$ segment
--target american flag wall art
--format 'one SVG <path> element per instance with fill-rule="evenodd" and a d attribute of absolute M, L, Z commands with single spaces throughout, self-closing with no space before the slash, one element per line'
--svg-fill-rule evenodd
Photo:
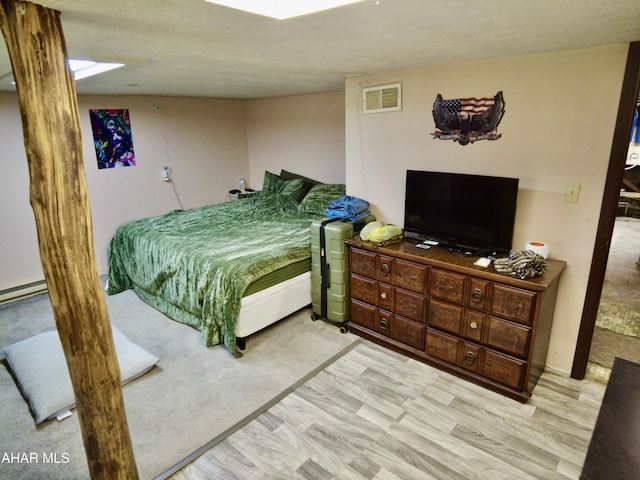
<path fill-rule="evenodd" d="M 497 131 L 497 127 L 501 120 L 505 110 L 503 92 L 499 91 L 494 97 L 478 98 L 472 97 L 446 100 L 438 93 L 432 110 L 436 131 L 432 134 L 434 138 L 445 140 L 452 140 L 462 145 L 466 145 L 479 140 L 498 140 L 501 136 Z"/>

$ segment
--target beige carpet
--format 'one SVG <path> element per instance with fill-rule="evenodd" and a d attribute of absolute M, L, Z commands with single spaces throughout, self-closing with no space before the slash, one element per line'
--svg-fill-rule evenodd
<path fill-rule="evenodd" d="M 327 323 L 310 319 L 311 309 L 306 309 L 249 338 L 245 355 L 237 360 L 222 346 L 208 348 L 203 345 L 200 332 L 171 320 L 140 301 L 131 290 L 107 298 L 111 322 L 130 339 L 160 358 L 159 366 L 123 388 L 126 411 L 140 478 L 149 479 L 161 474 L 200 447 L 247 417 L 345 350 L 358 336 L 340 333 L 338 328 Z M 17 480 L 42 478 L 71 480 L 89 478 L 77 415 L 59 422 L 54 419 L 36 427 L 28 407 L 3 363 L 0 372 L 0 401 L 3 407 L 0 411 L 0 454 L 18 454 L 22 460 L 0 462 L 0 478 Z M 43 295 L 32 299 L 0 306 L 0 348 L 37 333 L 55 328 L 48 297 Z M 40 461 L 29 461 L 34 452 Z M 44 453 L 50 461 L 43 463 Z"/>
<path fill-rule="evenodd" d="M 637 262 L 640 251 L 640 220 L 624 217 L 616 220 L 602 293 L 585 378 L 607 384 L 615 356 L 640 363 L 640 266 Z"/>

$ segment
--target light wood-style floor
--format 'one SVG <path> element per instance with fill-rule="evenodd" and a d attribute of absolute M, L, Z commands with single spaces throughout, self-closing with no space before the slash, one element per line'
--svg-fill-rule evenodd
<path fill-rule="evenodd" d="M 518 479 L 575 479 L 579 477 L 605 388 L 602 384 L 575 380 L 545 371 L 527 405 L 516 402 L 362 339 L 353 349 L 260 415 L 171 477 L 175 480 L 234 479 L 410 480 L 415 479 Z"/>

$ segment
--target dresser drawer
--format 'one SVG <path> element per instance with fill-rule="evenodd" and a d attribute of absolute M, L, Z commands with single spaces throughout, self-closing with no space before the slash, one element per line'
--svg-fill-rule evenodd
<path fill-rule="evenodd" d="M 465 282 L 466 276 L 447 271 L 433 268 L 431 271 L 429 277 L 429 292 L 430 296 L 446 300 L 453 303 L 462 304 L 464 300 Z"/>
<path fill-rule="evenodd" d="M 480 346 L 472 343 L 464 342 L 458 345 L 461 350 L 459 358 L 459 365 L 463 367 L 464 369 L 478 373 L 481 372 L 481 360 L 480 356 L 481 348 Z"/>
<path fill-rule="evenodd" d="M 425 319 L 426 303 L 426 297 L 422 295 L 398 288 L 395 288 L 395 297 L 394 312 L 400 315 L 416 321 L 424 323 Z"/>
<path fill-rule="evenodd" d="M 467 310 L 465 313 L 462 328 L 462 336 L 478 343 L 482 341 L 483 332 L 486 315 L 482 313 L 471 310 Z"/>
<path fill-rule="evenodd" d="M 357 324 L 372 330 L 375 328 L 376 322 L 376 315 L 377 309 L 372 306 L 353 299 L 350 300 L 350 321 Z"/>
<path fill-rule="evenodd" d="M 376 261 L 376 277 L 379 281 L 387 283 L 392 283 L 392 279 L 394 275 L 395 265 L 396 260 L 392 257 L 387 256 L 383 255 L 378 255 Z"/>
<path fill-rule="evenodd" d="M 376 305 L 381 308 L 388 310 L 394 310 L 395 300 L 396 296 L 394 287 L 388 284 L 378 283 L 377 297 L 377 301 Z"/>
<path fill-rule="evenodd" d="M 469 342 L 464 342 L 455 337 L 427 328 L 426 345 L 426 353 L 441 360 L 479 374 L 512 388 L 521 389 L 526 370 L 526 362 L 494 351 Z"/>
<path fill-rule="evenodd" d="M 485 344 L 497 349 L 523 358 L 527 357 L 531 333 L 531 329 L 522 325 L 516 324 L 512 322 L 495 317 L 489 316 L 487 320 L 487 324 L 485 334 Z"/>
<path fill-rule="evenodd" d="M 523 386 L 523 381 L 525 374 L 525 369 L 526 363 L 522 361 L 493 351 L 485 348 L 484 359 L 483 375 L 504 385 L 520 390 Z"/>
<path fill-rule="evenodd" d="M 533 313 L 535 309 L 537 297 L 537 293 L 520 290 L 502 285 L 494 284 L 490 312 L 493 314 L 507 318 L 530 325 L 533 320 Z"/>
<path fill-rule="evenodd" d="M 427 328 L 426 345 L 425 349 L 426 353 L 441 360 L 443 360 L 454 365 L 457 363 L 458 347 L 458 339 L 449 335 L 437 331 L 430 328 Z"/>
<path fill-rule="evenodd" d="M 394 314 L 390 312 L 378 309 L 375 330 L 382 334 L 394 339 L 413 348 L 420 350 L 424 350 L 424 343 L 425 327 L 421 324 Z"/>
<path fill-rule="evenodd" d="M 464 309 L 461 307 L 453 305 L 433 299 L 431 299 L 429 303 L 428 320 L 429 327 L 433 327 L 459 336 L 461 327 Z"/>
<path fill-rule="evenodd" d="M 396 259 L 394 285 L 417 293 L 425 293 L 425 289 L 427 282 L 427 266 L 405 261 L 400 259 Z"/>
<path fill-rule="evenodd" d="M 350 271 L 352 273 L 371 278 L 376 278 L 376 260 L 377 254 L 357 249 L 351 249 L 350 258 Z"/>
<path fill-rule="evenodd" d="M 469 287 L 465 304 L 471 308 L 478 310 L 485 311 L 486 309 L 490 282 L 471 277 L 468 279 Z"/>
<path fill-rule="evenodd" d="M 352 274 L 350 280 L 350 291 L 351 297 L 373 305 L 377 305 L 378 289 L 378 282 L 372 279 Z"/>

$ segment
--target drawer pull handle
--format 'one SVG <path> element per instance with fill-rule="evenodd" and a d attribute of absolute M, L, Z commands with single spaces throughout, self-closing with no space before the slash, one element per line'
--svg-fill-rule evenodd
<path fill-rule="evenodd" d="M 471 299 L 474 303 L 478 303 L 482 302 L 483 298 L 483 293 L 481 289 L 477 288 L 475 289 L 474 289 L 471 295 Z"/>
<path fill-rule="evenodd" d="M 474 330 L 478 328 L 478 323 L 474 321 L 470 323 L 470 328 Z"/>
<path fill-rule="evenodd" d="M 386 264 L 382 264 L 380 269 L 383 276 L 385 276 L 389 275 L 390 271 L 390 269 L 389 265 L 385 263 Z"/>
<path fill-rule="evenodd" d="M 387 296 L 386 292 L 382 292 L 380 296 L 383 300 L 387 298 Z"/>
<path fill-rule="evenodd" d="M 475 355 L 471 352 L 467 352 L 464 357 L 465 364 L 466 363 L 470 365 L 474 364 L 476 359 Z"/>
<path fill-rule="evenodd" d="M 384 330 L 386 330 L 388 327 L 388 323 L 387 319 L 382 318 L 380 322 L 380 328 Z"/>

